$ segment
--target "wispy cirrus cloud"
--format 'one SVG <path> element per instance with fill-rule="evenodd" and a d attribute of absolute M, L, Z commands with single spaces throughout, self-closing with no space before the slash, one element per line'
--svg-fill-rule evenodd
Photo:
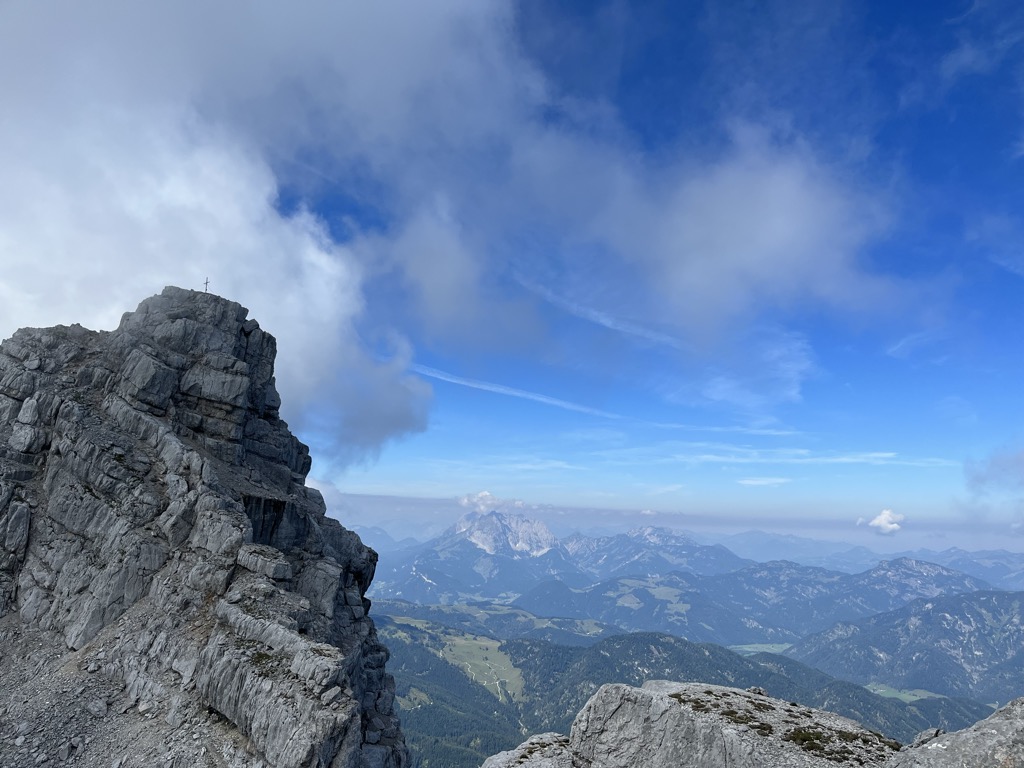
<path fill-rule="evenodd" d="M 455 474 L 466 477 L 493 475 L 497 473 L 512 477 L 519 474 L 542 473 L 558 473 L 566 471 L 585 472 L 590 468 L 561 459 L 531 454 L 511 454 L 509 455 L 475 455 L 471 458 L 461 459 L 450 459 L 442 458 L 434 459 L 430 461 L 442 474 L 449 475 Z"/>
<path fill-rule="evenodd" d="M 737 480 L 738 484 L 747 486 L 764 487 L 771 487 L 780 486 L 792 482 L 792 478 L 776 477 L 749 477 Z"/>
<path fill-rule="evenodd" d="M 971 75 L 984 75 L 989 74 L 1015 56 L 1024 46 L 1024 14 L 1017 3 L 1004 0 L 995 0 L 995 2 L 974 2 L 968 11 L 952 21 L 957 25 L 958 43 L 942 57 L 939 70 L 945 83 L 950 86 Z"/>
<path fill-rule="evenodd" d="M 889 345 L 885 351 L 888 356 L 900 359 L 907 359 L 922 349 L 934 344 L 940 337 L 939 332 L 932 330 L 909 333 Z"/>
<path fill-rule="evenodd" d="M 659 429 L 698 432 L 737 434 L 756 436 L 791 437 L 803 434 L 799 430 L 783 427 L 731 425 L 703 425 L 673 422 L 649 422 L 648 425 Z"/>
<path fill-rule="evenodd" d="M 1014 215 L 992 213 L 977 219 L 970 227 L 966 235 L 968 243 L 980 250 L 991 262 L 1019 276 L 1024 276 L 1024 222 Z"/>
<path fill-rule="evenodd" d="M 661 345 L 679 350 L 687 349 L 689 345 L 673 335 L 658 331 L 616 316 L 608 312 L 590 307 L 557 294 L 547 288 L 520 275 L 516 275 L 517 282 L 531 292 L 539 296 L 552 305 L 574 316 L 608 329 L 650 343 Z"/>
<path fill-rule="evenodd" d="M 758 328 L 737 343 L 737 348 L 724 364 L 712 367 L 698 374 L 680 377 L 681 381 L 669 387 L 666 396 L 669 401 L 681 404 L 712 404 L 743 412 L 762 422 L 778 406 L 802 401 L 804 383 L 819 372 L 811 344 L 804 334 L 775 328 Z"/>
<path fill-rule="evenodd" d="M 801 466 L 856 465 L 931 468 L 957 467 L 960 462 L 938 457 L 905 456 L 896 452 L 882 451 L 815 451 L 804 448 L 761 448 L 725 443 L 692 443 L 666 442 L 664 443 L 601 451 L 600 455 L 611 463 L 632 464 L 674 464 L 740 466 L 755 465 Z"/>
<path fill-rule="evenodd" d="M 462 377 L 421 364 L 411 364 L 410 370 L 423 376 L 470 388 L 510 397 L 532 401 L 549 406 L 608 419 L 618 419 L 622 417 L 617 414 L 564 400 L 495 383 Z"/>

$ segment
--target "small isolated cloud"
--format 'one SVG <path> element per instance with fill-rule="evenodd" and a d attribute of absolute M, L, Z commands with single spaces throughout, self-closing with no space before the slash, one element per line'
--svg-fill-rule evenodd
<path fill-rule="evenodd" d="M 493 511 L 501 511 L 520 510 L 526 507 L 526 503 L 520 500 L 502 499 L 485 490 L 474 494 L 468 494 L 458 500 L 459 505 L 470 510 L 482 513 Z"/>
<path fill-rule="evenodd" d="M 749 477 L 740 479 L 737 482 L 742 485 L 748 486 L 767 487 L 779 486 L 791 482 L 792 478 L 772 477 Z"/>
<path fill-rule="evenodd" d="M 901 529 L 901 524 L 905 519 L 904 515 L 898 514 L 889 509 L 883 509 L 877 516 L 867 523 L 869 527 L 873 527 L 881 535 L 893 535 Z M 863 524 L 863 518 L 858 519 L 858 525 Z"/>

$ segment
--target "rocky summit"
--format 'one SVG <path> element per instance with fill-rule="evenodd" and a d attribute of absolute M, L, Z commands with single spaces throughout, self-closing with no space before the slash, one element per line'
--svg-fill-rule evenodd
<path fill-rule="evenodd" d="M 576 717 L 569 738 L 555 734 L 536 736 L 514 750 L 487 759 L 483 768 L 574 768 L 581 765 L 590 768 L 675 768 L 680 765 L 695 768 L 824 768 L 838 765 L 881 766 L 901 745 L 838 715 L 771 698 L 758 688 L 746 690 L 704 684 L 649 681 L 641 688 L 620 684 L 603 685 Z"/>
<path fill-rule="evenodd" d="M 701 683 L 650 681 L 641 688 L 620 684 L 603 685 L 578 714 L 568 737 L 554 732 L 534 736 L 515 749 L 488 758 L 482 768 L 679 768 L 833 768 L 841 766 L 868 768 L 1024 768 L 1024 699 L 1019 699 L 976 725 L 950 735 L 934 729 L 919 735 L 914 744 L 907 747 L 836 714 L 769 697 L 759 687 L 745 690 Z"/>
<path fill-rule="evenodd" d="M 0 346 L 0 766 L 77 765 L 123 768 L 149 766 L 404 768 L 409 761 L 394 709 L 394 683 L 384 669 L 388 651 L 379 643 L 364 594 L 373 577 L 377 556 L 326 513 L 322 496 L 304 484 L 311 457 L 280 417 L 274 378 L 275 340 L 238 304 L 210 294 L 168 288 L 125 315 L 115 332 L 93 332 L 78 326 L 20 330 Z"/>

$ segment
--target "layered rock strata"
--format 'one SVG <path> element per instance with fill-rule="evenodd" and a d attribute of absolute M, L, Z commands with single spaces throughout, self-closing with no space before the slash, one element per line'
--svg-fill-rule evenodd
<path fill-rule="evenodd" d="M 38 765 L 57 758 L 83 766 L 155 765 L 403 768 L 409 761 L 394 709 L 394 687 L 363 596 L 374 574 L 376 554 L 326 514 L 322 496 L 305 484 L 310 454 L 281 421 L 273 368 L 277 342 L 238 304 L 213 295 L 169 288 L 124 316 L 117 331 L 96 333 L 77 326 L 20 330 L 0 346 L 0 766 Z"/>
<path fill-rule="evenodd" d="M 769 697 L 760 689 L 743 690 L 697 683 L 648 682 L 641 689 L 621 684 L 604 685 L 576 716 L 569 737 L 553 733 L 536 735 L 513 750 L 490 757 L 482 768 L 679 768 L 834 768 L 839 765 L 873 768 L 962 768 L 966 766 L 1024 768 L 1024 699 L 1018 700 L 975 726 L 954 734 L 924 734 L 908 749 L 841 716 Z"/>

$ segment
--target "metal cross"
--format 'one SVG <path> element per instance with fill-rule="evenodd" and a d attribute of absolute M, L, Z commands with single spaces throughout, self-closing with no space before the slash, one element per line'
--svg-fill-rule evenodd
<path fill-rule="evenodd" d="M 205 292 L 208 292 L 209 280 L 207 277 L 204 284 L 204 288 Z"/>

